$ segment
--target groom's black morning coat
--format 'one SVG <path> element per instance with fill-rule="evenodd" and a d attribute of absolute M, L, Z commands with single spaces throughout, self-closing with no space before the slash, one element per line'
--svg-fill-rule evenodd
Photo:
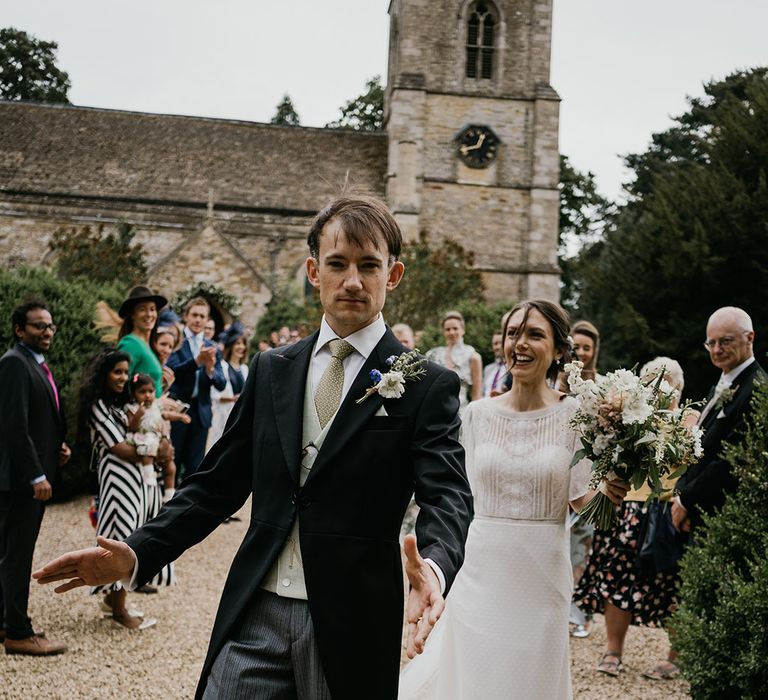
<path fill-rule="evenodd" d="M 300 513 L 300 539 L 309 604 L 326 679 L 334 700 L 395 699 L 397 692 L 403 613 L 403 584 L 398 531 L 414 488 L 421 509 L 416 528 L 420 553 L 440 565 L 449 588 L 463 560 L 465 539 L 472 514 L 471 495 L 464 468 L 464 452 L 458 441 L 458 376 L 431 362 L 421 380 L 408 382 L 402 398 L 384 400 L 376 394 L 361 404 L 355 403 L 372 384 L 368 374 L 373 368 L 386 371 L 386 358 L 406 351 L 388 329 L 360 371 L 342 403 L 303 488 L 299 488 L 304 391 L 316 333 L 294 345 L 261 354 L 254 359 L 245 388 L 222 437 L 205 458 L 199 472 L 191 476 L 158 516 L 126 540 L 139 557 L 139 586 L 189 547 L 203 539 L 252 494 L 251 522 L 233 563 L 221 600 L 197 694 L 202 695 L 213 660 L 248 608 L 251 598 L 282 549 L 295 517 Z M 388 415 L 374 415 L 383 404 Z"/>

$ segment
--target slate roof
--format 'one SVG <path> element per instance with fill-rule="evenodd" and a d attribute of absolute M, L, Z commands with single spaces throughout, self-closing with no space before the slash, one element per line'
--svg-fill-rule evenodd
<path fill-rule="evenodd" d="M 0 191 L 107 198 L 124 198 L 162 203 L 207 203 L 211 189 L 216 204 L 257 209 L 315 213 L 338 189 L 349 171 L 349 180 L 366 191 L 384 196 L 387 163 L 387 137 L 384 132 L 366 133 L 342 130 L 279 126 L 253 122 L 89 108 L 66 105 L 50 105 L 0 100 Z"/>

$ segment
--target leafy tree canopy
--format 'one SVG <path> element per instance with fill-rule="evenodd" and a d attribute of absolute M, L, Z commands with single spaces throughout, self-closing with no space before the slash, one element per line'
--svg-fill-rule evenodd
<path fill-rule="evenodd" d="M 0 29 L 0 97 L 9 100 L 25 100 L 58 103 L 68 103 L 68 91 L 71 86 L 68 74 L 56 67 L 56 52 L 58 45 L 54 42 L 42 41 L 22 31 L 9 27 Z"/>
<path fill-rule="evenodd" d="M 97 283 L 105 283 L 116 282 L 128 287 L 145 281 L 147 269 L 145 261 L 145 252 L 142 245 L 134 242 L 135 231 L 131 225 L 121 222 L 115 231 L 105 232 L 103 226 L 93 229 L 89 226 L 57 230 L 49 243 L 49 248 L 54 257 L 58 274 L 62 279 L 71 280 L 77 277 L 85 277 Z"/>
<path fill-rule="evenodd" d="M 300 126 L 300 119 L 298 114 L 289 95 L 285 94 L 279 104 L 277 105 L 275 114 L 270 121 L 271 124 L 290 126 Z"/>
<path fill-rule="evenodd" d="M 704 98 L 690 100 L 690 110 L 676 119 L 675 127 L 654 136 L 649 151 L 625 158 L 637 177 L 626 189 L 630 199 L 611 222 L 602 240 L 584 247 L 573 265 L 580 284 L 579 313 L 595 322 L 601 332 L 601 362 L 604 366 L 630 366 L 656 355 L 668 355 L 680 361 L 686 372 L 686 391 L 692 397 L 701 398 L 716 375 L 702 346 L 707 318 L 716 308 L 726 305 L 740 306 L 750 313 L 757 329 L 768 326 L 768 313 L 760 295 L 768 283 L 768 138 L 768 68 L 733 73 L 724 80 L 706 85 Z M 766 338 L 758 334 L 755 354 L 760 358 L 768 348 Z"/>
<path fill-rule="evenodd" d="M 559 245 L 558 256 L 561 269 L 561 300 L 566 309 L 573 310 L 577 307 L 580 290 L 579 281 L 575 273 L 573 262 L 580 249 L 599 240 L 602 236 L 607 221 L 614 209 L 613 205 L 598 192 L 594 174 L 589 171 L 585 173 L 573 167 L 567 156 L 560 155 L 559 208 Z"/>
<path fill-rule="evenodd" d="M 473 255 L 456 242 L 449 238 L 442 240 L 439 245 L 433 246 L 428 240 L 426 233 L 422 232 L 418 241 L 404 244 L 401 257 L 406 269 L 405 277 L 399 286 L 388 294 L 384 312 L 388 323 L 406 322 L 416 330 L 426 328 L 430 323 L 434 323 L 442 312 L 456 306 L 463 300 L 478 304 L 483 302 L 484 288 L 481 273 L 473 269 Z"/>
<path fill-rule="evenodd" d="M 341 119 L 326 124 L 326 128 L 345 128 L 363 131 L 378 131 L 383 128 L 384 106 L 384 92 L 381 82 L 381 77 L 377 75 L 366 82 L 366 92 L 352 100 L 348 101 L 341 109 Z"/>

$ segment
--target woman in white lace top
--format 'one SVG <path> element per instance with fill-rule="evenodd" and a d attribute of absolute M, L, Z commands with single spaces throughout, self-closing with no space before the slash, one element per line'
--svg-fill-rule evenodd
<path fill-rule="evenodd" d="M 446 608 L 426 644 L 424 653 L 408 665 L 401 676 L 400 699 L 485 700 L 516 698 L 555 700 L 571 697 L 567 625 L 572 585 L 566 518 L 569 502 L 578 510 L 594 495 L 588 492 L 590 466 L 585 460 L 569 468 L 578 441 L 568 422 L 576 410 L 576 401 L 548 385 L 570 354 L 568 317 L 558 305 L 539 300 L 520 303 L 509 315 L 504 326 L 504 356 L 513 378 L 511 391 L 471 403 L 464 414 L 462 432 L 468 474 L 474 497 L 475 514 L 466 545 L 466 559 L 447 598 Z M 612 481 L 605 486 L 610 498 L 619 503 L 626 492 L 626 484 Z"/>
<path fill-rule="evenodd" d="M 425 354 L 428 359 L 456 372 L 461 380 L 460 407 L 462 413 L 469 400 L 474 401 L 482 397 L 482 358 L 475 350 L 473 346 L 464 344 L 465 324 L 462 314 L 457 311 L 449 311 L 443 316 L 441 323 L 446 345 L 432 348 Z"/>

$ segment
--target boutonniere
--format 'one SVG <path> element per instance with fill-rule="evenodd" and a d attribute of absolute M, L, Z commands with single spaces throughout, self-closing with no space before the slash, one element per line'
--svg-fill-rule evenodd
<path fill-rule="evenodd" d="M 355 402 L 359 405 L 372 395 L 377 393 L 386 399 L 400 398 L 404 394 L 406 381 L 418 381 L 426 372 L 426 358 L 419 355 L 418 348 L 398 355 L 392 355 L 385 361 L 390 370 L 384 373 L 377 369 L 371 370 L 370 377 L 374 385 L 366 390 L 365 394 Z"/>
<path fill-rule="evenodd" d="M 713 397 L 713 410 L 722 409 L 726 404 L 732 400 L 738 388 L 738 385 L 724 388 Z"/>

